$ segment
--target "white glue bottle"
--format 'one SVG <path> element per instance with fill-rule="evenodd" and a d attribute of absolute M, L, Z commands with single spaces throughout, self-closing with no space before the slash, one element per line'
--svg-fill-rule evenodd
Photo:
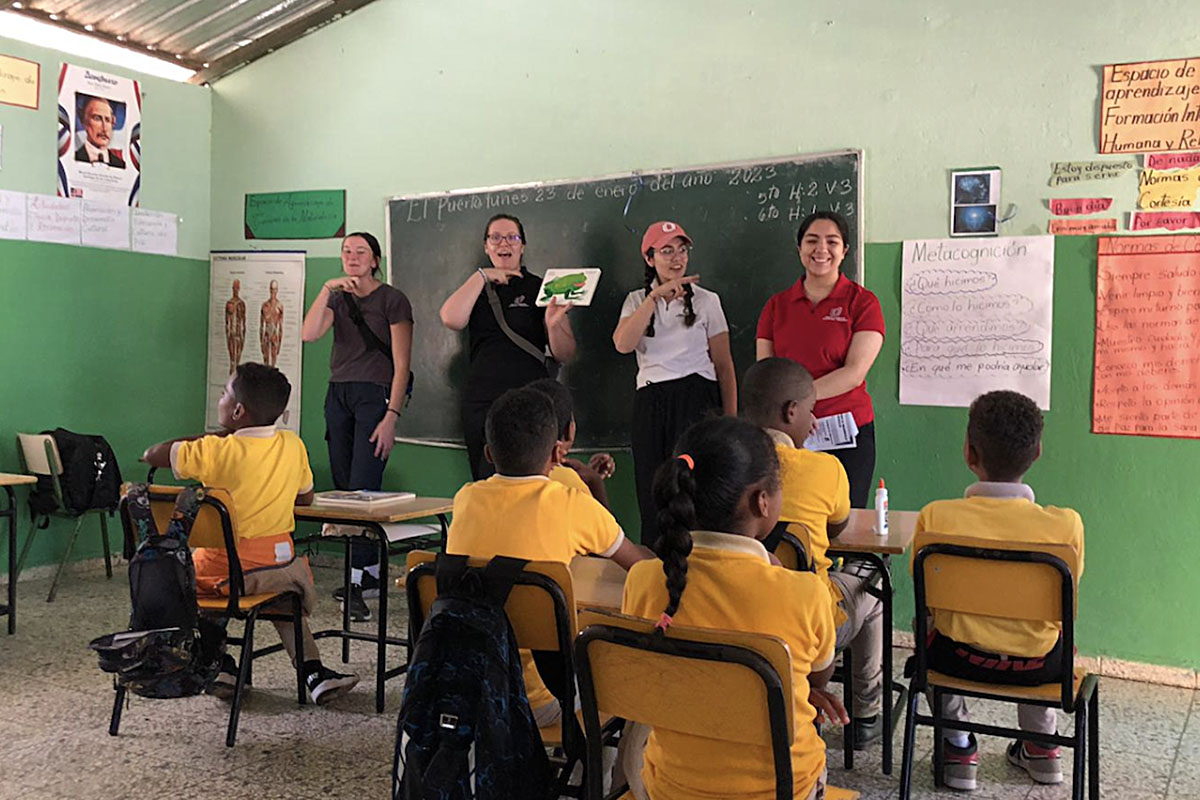
<path fill-rule="evenodd" d="M 876 517 L 875 530 L 876 534 L 883 536 L 888 535 L 888 499 L 887 490 L 884 481 L 881 477 L 875 493 L 874 509 Z"/>

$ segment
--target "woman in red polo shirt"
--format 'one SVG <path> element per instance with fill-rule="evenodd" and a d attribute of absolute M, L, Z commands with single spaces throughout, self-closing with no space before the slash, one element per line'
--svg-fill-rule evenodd
<path fill-rule="evenodd" d="M 798 362 L 814 376 L 817 401 L 813 414 L 819 418 L 849 412 L 859 429 L 856 447 L 830 451 L 842 462 L 848 474 L 852 506 L 863 508 L 868 505 L 875 458 L 874 413 L 864 380 L 882 347 L 885 328 L 880 304 L 873 293 L 841 274 L 840 267 L 846 255 L 849 227 L 847 221 L 836 212 L 818 211 L 803 219 L 798 230 L 797 244 L 804 275 L 791 287 L 771 297 L 761 313 L 757 329 L 757 358 L 784 357 Z"/>

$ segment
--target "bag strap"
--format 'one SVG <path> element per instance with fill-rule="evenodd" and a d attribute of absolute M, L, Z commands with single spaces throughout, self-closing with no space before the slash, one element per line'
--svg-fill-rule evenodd
<path fill-rule="evenodd" d="M 379 338 L 370 328 L 366 322 L 363 314 L 352 293 L 343 291 L 343 296 L 350 318 L 357 328 L 367 348 L 375 350 L 391 359 L 392 355 L 390 344 Z"/>
<path fill-rule="evenodd" d="M 512 330 L 504 316 L 497 291 L 490 280 L 485 280 L 485 289 L 490 307 L 497 322 L 505 336 L 522 350 L 536 359 L 545 366 L 548 357 L 544 350 L 540 352 L 537 347 L 524 337 Z"/>
<path fill-rule="evenodd" d="M 474 568 L 480 578 L 484 597 L 498 606 L 503 606 L 512 588 L 528 561 L 504 556 L 496 556 L 483 568 Z M 456 590 L 469 570 L 467 556 L 441 553 L 435 558 L 435 578 L 439 595 Z"/>

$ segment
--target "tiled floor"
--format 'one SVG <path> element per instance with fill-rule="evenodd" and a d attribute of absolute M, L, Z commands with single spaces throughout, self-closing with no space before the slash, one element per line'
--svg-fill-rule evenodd
<path fill-rule="evenodd" d="M 371 645 L 354 644 L 350 666 L 365 678 L 353 693 L 330 707 L 297 706 L 285 658 L 279 654 L 255 663 L 255 685 L 242 715 L 236 747 L 223 747 L 228 706 L 210 696 L 156 702 L 135 697 L 123 716 L 120 737 L 106 735 L 112 699 L 111 684 L 86 646 L 93 637 L 123 628 L 128 616 L 128 585 L 120 575 L 111 581 L 91 574 L 66 576 L 54 604 L 44 604 L 45 582 L 21 583 L 18 633 L 10 638 L 0 633 L 0 798 L 31 800 L 78 798 L 322 798 L 387 798 L 390 765 L 402 680 L 389 683 L 387 712 L 378 716 L 373 709 Z M 1200 707 L 1191 691 L 1106 679 L 1101 683 L 1102 797 L 1195 800 L 1200 797 Z M 981 787 L 971 797 L 1046 800 L 1069 797 L 1069 785 L 1038 787 L 1004 761 L 1004 741 L 982 739 Z M 879 746 L 860 756 L 854 772 L 841 771 L 838 733 L 830 732 L 830 782 L 862 791 L 864 799 L 896 797 L 899 771 L 899 734 L 894 776 L 879 774 Z M 914 798 L 935 797 L 929 765 L 932 736 L 926 728 L 919 732 Z M 978 719 L 1001 722 L 1013 717 L 1012 707 L 979 704 L 976 709 Z M 338 608 L 332 600 L 318 606 L 317 627 L 333 627 Z M 339 570 L 317 569 L 322 598 L 337 583 Z M 393 590 L 394 632 L 403 631 L 403 596 Z M 329 639 L 321 643 L 327 661 L 336 666 L 337 646 Z M 263 624 L 259 644 L 275 641 L 274 630 Z"/>

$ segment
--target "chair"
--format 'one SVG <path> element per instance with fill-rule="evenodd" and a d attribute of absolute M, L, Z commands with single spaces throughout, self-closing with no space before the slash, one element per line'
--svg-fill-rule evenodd
<path fill-rule="evenodd" d="M 534 561 L 527 564 L 510 592 L 505 609 L 520 648 L 556 654 L 558 664 L 562 664 L 561 691 L 555 691 L 553 676 L 542 675 L 564 709 L 560 722 L 539 729 L 545 747 L 560 748 L 565 755 L 558 768 L 556 797 L 580 789 L 566 785 L 575 765 L 583 760 L 583 734 L 575 714 L 566 711 L 575 707 L 575 689 L 572 642 L 577 629 L 577 615 L 570 572 L 566 564 Z M 435 553 L 426 551 L 410 551 L 407 557 L 407 575 L 405 583 L 409 612 L 410 653 L 436 597 Z M 397 741 L 393 770 L 394 783 L 399 776 L 400 741 Z M 471 558 L 467 564 L 477 567 L 485 566 L 489 560 Z M 539 658 L 539 670 L 544 668 Z"/>
<path fill-rule="evenodd" d="M 1099 752 L 1098 677 L 1074 666 L 1074 622 L 1079 555 L 1068 545 L 986 539 L 978 537 L 922 532 L 915 539 L 913 569 L 915 604 L 915 667 L 907 702 L 903 748 L 900 799 L 910 797 L 916 724 L 933 726 L 935 742 L 940 742 L 947 721 L 941 718 L 941 697 L 945 693 L 1058 708 L 1075 716 L 1074 736 L 1037 734 L 1010 727 L 993 726 L 974 722 L 954 722 L 954 728 L 984 734 L 1029 739 L 1047 746 L 1059 745 L 1075 749 L 1071 797 L 1082 800 L 1085 782 L 1084 763 L 1088 764 L 1087 787 L 1090 800 L 1099 799 Z M 1062 672 L 1055 681 L 1038 686 L 1015 686 L 962 680 L 930 669 L 927 662 L 928 613 L 935 609 L 1017 620 L 1052 621 L 1062 624 Z M 927 689 L 933 692 L 931 716 L 917 713 L 918 696 Z M 942 786 L 943 749 L 934 747 L 935 784 Z"/>
<path fill-rule="evenodd" d="M 23 472 L 43 478 L 48 478 L 51 485 L 56 506 L 53 510 L 38 514 L 31 522 L 30 529 L 17 561 L 16 574 L 19 575 L 31 547 L 35 532 L 40 524 L 54 518 L 75 520 L 74 529 L 53 577 L 46 602 L 53 602 L 64 567 L 69 559 L 85 518 L 94 514 L 99 520 L 103 544 L 106 576 L 111 579 L 112 569 L 107 520 L 108 511 L 101 509 L 90 509 L 78 514 L 68 510 L 64 501 L 59 476 L 63 473 L 61 457 L 54 439 L 50 434 L 30 434 L 18 433 L 18 448 Z"/>
<path fill-rule="evenodd" d="M 242 702 L 251 677 L 253 659 L 283 650 L 282 643 L 254 650 L 254 626 L 258 619 L 288 619 L 294 621 L 296 662 L 297 699 L 300 704 L 307 704 L 307 694 L 302 665 L 301 596 L 294 592 L 246 594 L 244 574 L 237 554 L 236 515 L 229 492 L 219 489 L 207 489 L 189 536 L 189 546 L 223 548 L 227 554 L 230 576 L 228 597 L 200 597 L 197 602 L 201 615 L 219 619 L 238 619 L 244 621 L 242 637 L 228 637 L 227 642 L 240 645 L 239 670 L 229 716 L 225 743 L 227 747 L 234 747 Z M 165 531 L 181 486 L 151 485 L 148 494 L 158 530 Z M 128 508 L 128 498 L 123 494 L 118 509 L 124 532 L 126 552 L 132 554 L 137 544 L 137 537 Z M 126 689 L 117 685 L 109 731 L 110 735 L 117 736 Z M 282 601 L 291 602 L 291 614 L 268 611 L 269 607 Z"/>

